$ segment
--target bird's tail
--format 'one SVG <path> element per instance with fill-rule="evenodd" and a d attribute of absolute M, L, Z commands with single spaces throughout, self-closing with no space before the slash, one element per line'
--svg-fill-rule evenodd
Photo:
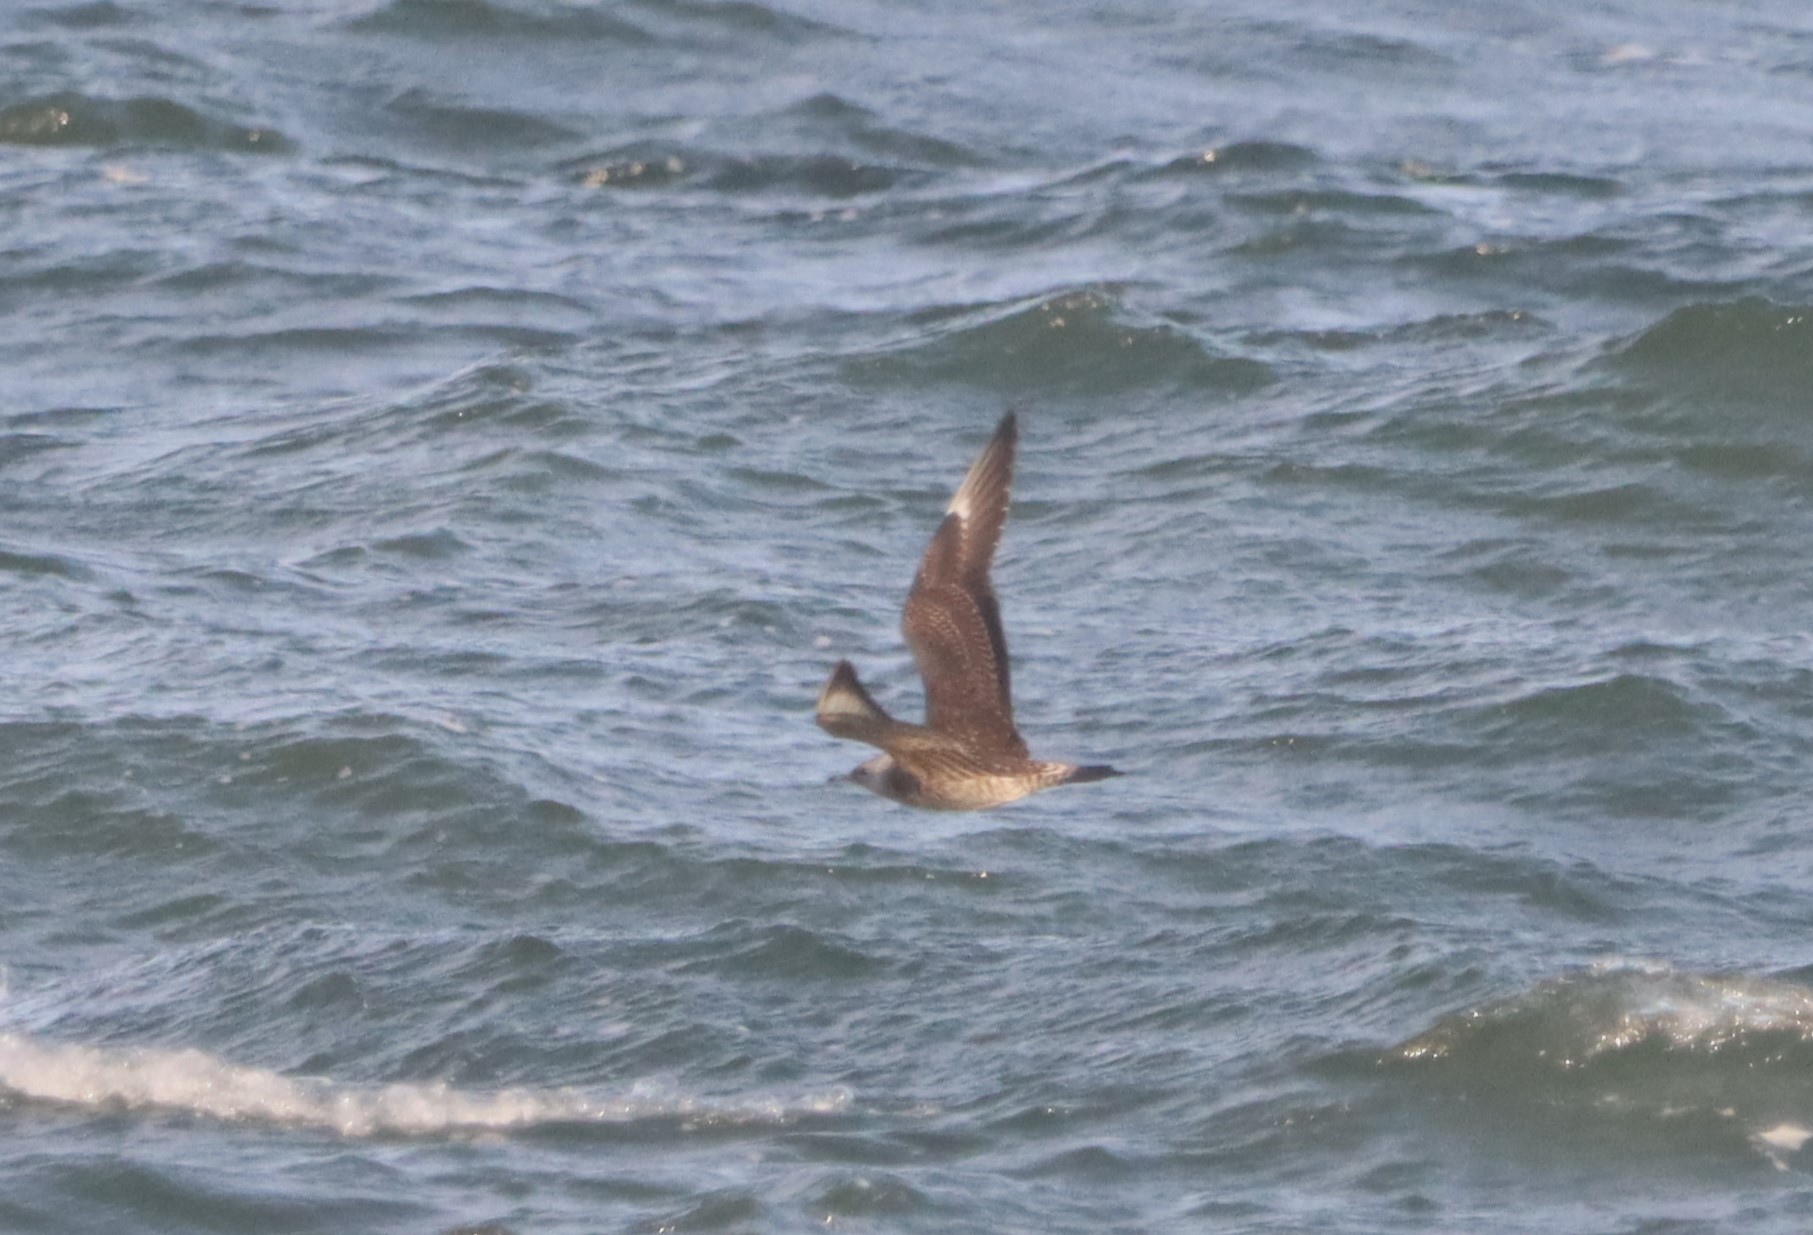
<path fill-rule="evenodd" d="M 1125 774 L 1110 766 L 1104 765 L 1088 765 L 1075 767 L 1062 783 L 1088 783 L 1124 775 Z"/>
<path fill-rule="evenodd" d="M 816 708 L 816 722 L 834 736 L 879 745 L 879 740 L 896 728 L 895 722 L 870 696 L 859 680 L 851 663 L 845 659 L 837 664 L 821 692 Z"/>

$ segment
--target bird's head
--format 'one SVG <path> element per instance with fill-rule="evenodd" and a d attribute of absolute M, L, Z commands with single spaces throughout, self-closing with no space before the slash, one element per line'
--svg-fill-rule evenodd
<path fill-rule="evenodd" d="M 886 795 L 887 777 L 896 765 L 893 756 L 886 754 L 880 754 L 862 763 L 842 778 L 862 786 L 874 792 Z"/>

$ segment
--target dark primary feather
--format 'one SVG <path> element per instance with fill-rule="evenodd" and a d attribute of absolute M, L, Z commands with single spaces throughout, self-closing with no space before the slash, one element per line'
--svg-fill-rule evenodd
<path fill-rule="evenodd" d="M 1001 419 L 988 445 L 974 462 L 953 496 L 946 511 L 962 515 L 964 529 L 959 563 L 964 580 L 973 585 L 986 587 L 990 568 L 1001 537 L 1008 511 L 1017 444 L 1017 418 L 1009 411 Z"/>

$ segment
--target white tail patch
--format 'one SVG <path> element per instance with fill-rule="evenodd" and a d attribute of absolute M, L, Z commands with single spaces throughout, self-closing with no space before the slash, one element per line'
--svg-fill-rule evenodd
<path fill-rule="evenodd" d="M 857 677 L 853 666 L 847 661 L 840 661 L 834 669 L 823 690 L 816 706 L 816 712 L 821 722 L 844 720 L 874 721 L 887 722 L 889 718 L 867 693 Z"/>
<path fill-rule="evenodd" d="M 820 716 L 878 720 L 884 715 L 864 695 L 837 682 L 827 686 L 818 704 L 817 710 Z"/>

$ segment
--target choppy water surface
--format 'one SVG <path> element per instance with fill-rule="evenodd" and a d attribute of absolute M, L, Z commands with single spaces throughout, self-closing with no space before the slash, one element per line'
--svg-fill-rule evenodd
<path fill-rule="evenodd" d="M 1813 746 L 1813 16 L 1801 4 L 1062 4 L 520 0 L 26 0 L 0 19 L 0 1216 L 5 1231 L 1458 1231 L 1804 1230 L 1813 1212 L 1813 834 L 1804 775 Z M 826 779 L 865 756 L 810 724 L 818 684 L 843 655 L 909 716 L 919 688 L 894 626 L 914 562 L 963 468 L 1005 406 L 1023 413 L 1018 499 L 998 565 L 1023 728 L 1037 753 L 1111 762 L 1134 774 L 973 816 L 922 816 Z"/>

